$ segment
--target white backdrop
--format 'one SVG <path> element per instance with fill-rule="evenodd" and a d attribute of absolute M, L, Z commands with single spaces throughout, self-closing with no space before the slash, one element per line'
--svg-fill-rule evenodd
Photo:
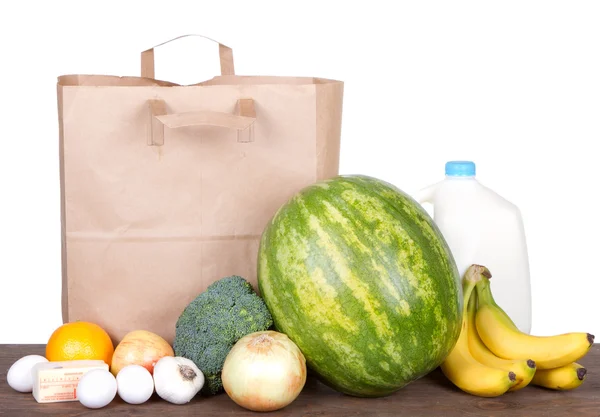
<path fill-rule="evenodd" d="M 440 1 L 398 2 L 286 1 L 235 2 L 229 1 L 36 1 L 0 2 L 0 110 L 2 153 L 0 164 L 0 343 L 44 343 L 60 322 L 60 219 L 56 77 L 68 73 L 139 75 L 139 52 L 173 37 L 191 32 L 207 35 L 233 48 L 237 74 L 316 76 L 345 80 L 341 172 L 369 174 L 386 180 L 409 192 L 442 179 L 446 160 L 467 158 L 477 163 L 479 180 L 521 208 L 528 238 L 533 298 L 533 334 L 546 335 L 571 331 L 588 331 L 600 336 L 599 287 L 600 229 L 598 145 L 600 134 L 600 3 L 595 1 Z M 219 67 L 215 44 L 194 37 L 157 49 L 157 78 L 191 84 L 215 76 Z"/>

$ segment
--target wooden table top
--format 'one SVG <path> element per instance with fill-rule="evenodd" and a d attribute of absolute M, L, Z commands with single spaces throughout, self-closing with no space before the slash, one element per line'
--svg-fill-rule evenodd
<path fill-rule="evenodd" d="M 508 393 L 496 398 L 481 398 L 464 393 L 453 386 L 438 369 L 427 376 L 405 387 L 393 395 L 375 399 L 361 399 L 340 394 L 312 378 L 308 380 L 302 394 L 285 409 L 265 414 L 274 417 L 345 416 L 408 416 L 455 417 L 478 416 L 523 416 L 600 417 L 600 344 L 595 344 L 589 353 L 579 362 L 589 370 L 582 386 L 572 391 L 561 392 L 530 386 L 516 392 Z M 0 415 L 13 417 L 58 416 L 191 416 L 255 416 L 260 414 L 240 408 L 224 394 L 209 398 L 197 397 L 187 405 L 174 405 L 162 400 L 155 395 L 146 403 L 139 405 L 129 405 L 116 396 L 112 403 L 101 409 L 94 410 L 86 408 L 78 402 L 38 404 L 30 393 L 20 393 L 11 389 L 6 382 L 6 375 L 9 368 L 17 359 L 28 354 L 44 354 L 44 345 L 0 345 Z"/>

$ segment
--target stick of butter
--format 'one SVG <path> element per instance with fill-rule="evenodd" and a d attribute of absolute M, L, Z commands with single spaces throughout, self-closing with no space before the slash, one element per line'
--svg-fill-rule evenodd
<path fill-rule="evenodd" d="M 33 390 L 32 392 L 34 397 L 38 403 L 47 403 L 54 402 L 73 401 L 77 400 L 77 386 L 81 377 L 88 371 L 95 369 L 109 369 L 108 365 L 102 360 L 73 360 L 75 361 L 52 362 L 45 362 L 36 364 L 32 369 Z"/>

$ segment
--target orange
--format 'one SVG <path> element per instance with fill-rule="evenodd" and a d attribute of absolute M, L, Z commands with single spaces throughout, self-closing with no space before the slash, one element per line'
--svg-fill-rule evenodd
<path fill-rule="evenodd" d="M 46 358 L 50 361 L 91 360 L 102 360 L 110 366 L 111 364 L 114 347 L 111 339 L 106 331 L 96 324 L 88 322 L 73 322 L 64 324 L 55 330 L 50 337 L 46 346 Z"/>

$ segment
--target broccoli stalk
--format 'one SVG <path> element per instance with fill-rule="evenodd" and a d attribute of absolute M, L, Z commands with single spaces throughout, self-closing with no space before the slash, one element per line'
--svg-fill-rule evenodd
<path fill-rule="evenodd" d="M 173 346 L 176 355 L 184 357 L 193 361 L 203 373 L 205 377 L 205 383 L 201 393 L 205 395 L 215 395 L 222 391 L 221 371 L 227 355 L 237 341 L 246 335 L 254 332 L 268 330 L 273 324 L 273 319 L 265 303 L 254 291 L 250 283 L 240 276 L 230 276 L 219 280 L 210 285 L 207 290 L 196 297 L 183 311 L 176 324 L 176 334 Z"/>

